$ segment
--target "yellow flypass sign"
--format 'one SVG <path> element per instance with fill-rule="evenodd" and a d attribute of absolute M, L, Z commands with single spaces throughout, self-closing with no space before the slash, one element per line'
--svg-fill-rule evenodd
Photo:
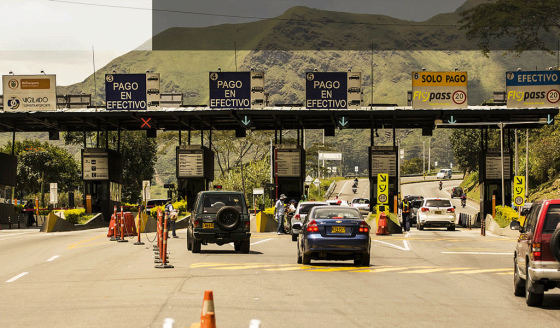
<path fill-rule="evenodd" d="M 377 198 L 378 204 L 388 204 L 388 190 L 389 178 L 388 174 L 378 174 L 377 179 Z"/>
<path fill-rule="evenodd" d="M 525 177 L 523 176 L 515 176 L 514 179 L 514 187 L 513 194 L 514 202 L 516 206 L 524 206 L 525 202 L 525 191 L 526 187 L 525 182 Z"/>

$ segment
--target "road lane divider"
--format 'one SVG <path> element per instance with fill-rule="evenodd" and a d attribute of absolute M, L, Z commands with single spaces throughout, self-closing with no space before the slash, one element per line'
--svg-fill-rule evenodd
<path fill-rule="evenodd" d="M 56 255 L 47 260 L 47 262 L 50 262 L 54 260 L 59 257 L 60 257 L 60 255 Z"/>
<path fill-rule="evenodd" d="M 473 252 L 463 251 L 459 251 L 453 252 L 455 251 L 452 251 L 448 252 L 440 252 L 443 254 L 453 254 L 472 255 L 505 255 L 512 256 L 513 254 L 513 252 Z"/>
<path fill-rule="evenodd" d="M 269 238 L 267 239 L 261 240 L 250 244 L 251 246 L 261 243 L 269 241 L 275 239 L 273 238 Z"/>
<path fill-rule="evenodd" d="M 407 241 L 408 240 L 403 240 L 403 247 L 398 246 L 390 243 L 378 240 L 371 240 L 374 242 L 386 245 L 403 251 L 409 251 L 410 249 L 409 245 Z"/>
<path fill-rule="evenodd" d="M 28 274 L 30 272 L 25 272 L 21 273 L 10 279 L 6 281 L 6 283 L 10 283 L 15 281 L 24 276 Z"/>

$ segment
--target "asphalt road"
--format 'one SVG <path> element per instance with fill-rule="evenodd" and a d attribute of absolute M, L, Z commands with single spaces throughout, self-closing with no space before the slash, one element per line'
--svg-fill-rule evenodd
<path fill-rule="evenodd" d="M 36 230 L 0 230 L 0 327 L 161 327 L 165 318 L 176 319 L 175 327 L 188 327 L 199 320 L 204 290 L 213 290 L 218 327 L 248 327 L 251 319 L 260 319 L 263 327 L 470 327 L 556 326 L 560 319 L 560 292 L 554 290 L 546 293 L 543 308 L 528 308 L 523 298 L 513 296 L 512 254 L 517 239 L 488 235 L 482 238 L 478 230 L 413 229 L 408 235 L 377 236 L 372 234 L 371 266 L 367 268 L 354 267 L 351 261 L 338 262 L 314 261 L 308 266 L 297 264 L 295 243 L 286 235 L 279 236 L 274 233 L 254 233 L 251 239 L 252 246 L 249 254 L 235 253 L 232 246 L 202 246 L 202 254 L 192 254 L 186 250 L 185 230 L 179 231 L 180 238 L 169 240 L 170 262 L 174 269 L 155 269 L 151 243 L 136 247 L 132 242 L 124 243 L 109 242 L 106 229 L 64 233 L 41 233 Z M 426 196 L 432 196 L 431 182 L 405 186 L 416 193 L 423 188 Z"/>

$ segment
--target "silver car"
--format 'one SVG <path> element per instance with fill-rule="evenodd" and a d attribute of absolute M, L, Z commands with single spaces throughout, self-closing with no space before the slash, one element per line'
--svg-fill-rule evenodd
<path fill-rule="evenodd" d="M 307 202 L 301 202 L 299 203 L 295 213 L 291 220 L 292 232 L 292 241 L 297 241 L 297 238 L 301 231 L 301 229 L 297 229 L 293 228 L 295 223 L 297 222 L 301 224 L 311 209 L 316 206 L 330 205 L 326 202 L 318 201 L 309 201 Z"/>

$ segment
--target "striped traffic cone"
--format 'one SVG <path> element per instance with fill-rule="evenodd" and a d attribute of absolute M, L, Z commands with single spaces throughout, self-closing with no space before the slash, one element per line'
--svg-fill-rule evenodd
<path fill-rule="evenodd" d="M 201 316 L 201 320 L 200 327 L 203 328 L 216 328 L 215 314 L 214 312 L 213 291 L 205 291 L 202 308 Z"/>

